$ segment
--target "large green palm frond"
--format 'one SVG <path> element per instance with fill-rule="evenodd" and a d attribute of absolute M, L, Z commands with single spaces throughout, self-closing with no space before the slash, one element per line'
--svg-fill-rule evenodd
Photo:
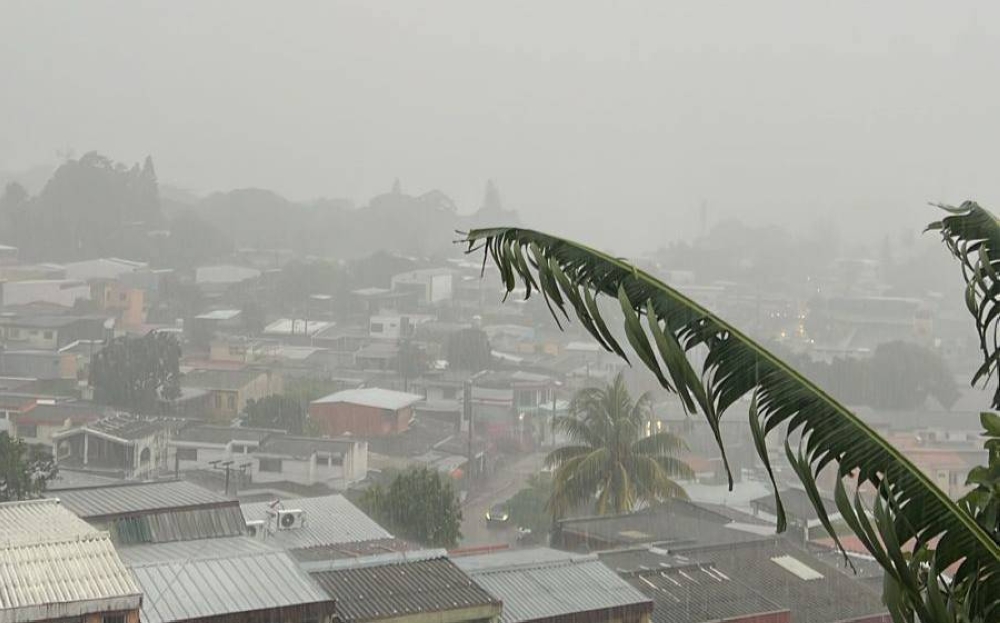
<path fill-rule="evenodd" d="M 861 483 L 871 483 L 893 500 L 893 528 L 900 544 L 916 541 L 918 545 L 936 539 L 936 568 L 943 569 L 962 560 L 956 579 L 978 578 L 977 590 L 991 600 L 1000 601 L 1000 545 L 898 450 L 824 391 L 733 326 L 666 284 L 621 260 L 576 243 L 531 230 L 513 228 L 473 230 L 466 235 L 469 253 L 482 249 L 484 266 L 492 258 L 508 293 L 524 283 L 527 296 L 540 291 L 558 324 L 570 318 L 570 309 L 599 344 L 627 360 L 625 349 L 609 328 L 597 301 L 601 296 L 617 301 L 622 310 L 624 334 L 635 355 L 657 378 L 662 386 L 677 394 L 688 411 L 700 411 L 711 427 L 725 462 L 725 452 L 719 426 L 722 415 L 739 400 L 751 396 L 750 426 L 760 458 L 771 472 L 764 437 L 776 430 L 802 434 L 798 454 L 786 445 L 791 463 L 814 501 L 821 519 L 829 521 L 816 487 L 818 473 L 834 464 L 842 477 L 856 477 Z M 708 351 L 700 370 L 696 370 L 688 358 L 692 351 Z M 779 531 L 786 521 L 779 500 Z"/>
<path fill-rule="evenodd" d="M 994 215 L 974 202 L 966 201 L 958 207 L 939 206 L 950 214 L 941 220 L 930 224 L 927 230 L 939 230 L 948 248 L 960 262 L 967 285 L 965 298 L 968 309 L 974 317 L 984 359 L 972 382 L 986 381 L 996 376 L 1000 362 L 1000 276 L 1000 223 Z M 993 409 L 1000 409 L 1000 383 L 992 399 Z"/>

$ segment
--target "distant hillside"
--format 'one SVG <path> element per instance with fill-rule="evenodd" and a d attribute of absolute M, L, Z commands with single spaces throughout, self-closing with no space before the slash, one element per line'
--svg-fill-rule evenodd
<path fill-rule="evenodd" d="M 302 255 L 314 255 L 348 259 L 368 256 L 379 251 L 391 251 L 402 255 L 427 256 L 450 252 L 457 229 L 466 229 L 485 217 L 495 224 L 500 216 L 510 225 L 518 222 L 516 212 L 500 209 L 495 188 L 490 184 L 484 208 L 470 216 L 459 215 L 456 206 L 444 193 L 434 190 L 417 196 L 404 193 L 398 186 L 389 192 L 373 197 L 365 207 L 353 208 L 346 200 L 325 200 L 308 204 L 292 202 L 270 191 L 258 189 L 244 189 L 214 194 L 204 199 L 197 207 L 198 214 L 231 237 L 237 247 L 290 248 Z"/>
<path fill-rule="evenodd" d="M 397 182 L 390 192 L 375 196 L 365 206 L 356 209 L 349 200 L 326 199 L 309 202 L 293 202 L 267 189 L 248 188 L 215 193 L 202 198 L 181 189 L 160 186 L 152 159 L 129 166 L 93 152 L 65 161 L 37 191 L 27 184 L 12 183 L 4 188 L 0 200 L 0 242 L 20 247 L 22 258 L 32 261 L 70 261 L 105 256 L 116 256 L 149 261 L 157 266 L 186 268 L 228 256 L 237 248 L 287 249 L 298 257 L 317 256 L 344 259 L 367 257 L 380 251 L 415 257 L 427 257 L 451 252 L 456 231 L 484 224 L 518 224 L 517 213 L 503 209 L 495 184 L 488 183 L 482 207 L 473 215 L 461 216 L 452 200 L 438 189 L 419 195 L 408 195 Z"/>

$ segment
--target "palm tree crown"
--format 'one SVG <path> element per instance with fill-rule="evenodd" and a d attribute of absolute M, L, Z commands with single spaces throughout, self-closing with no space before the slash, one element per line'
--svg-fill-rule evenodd
<path fill-rule="evenodd" d="M 553 424 L 554 431 L 566 434 L 572 444 L 555 450 L 548 455 L 546 463 L 555 470 L 550 510 L 556 518 L 564 515 L 568 510 L 593 503 L 598 514 L 630 512 L 640 502 L 650 503 L 673 497 L 686 497 L 684 490 L 674 479 L 691 477 L 692 472 L 686 464 L 674 456 L 677 451 L 685 449 L 684 441 L 670 432 L 659 432 L 646 436 L 645 426 L 651 416 L 651 397 L 647 392 L 633 400 L 620 373 L 607 387 L 583 389 L 574 396 L 570 407 L 571 415 L 556 418 Z"/>

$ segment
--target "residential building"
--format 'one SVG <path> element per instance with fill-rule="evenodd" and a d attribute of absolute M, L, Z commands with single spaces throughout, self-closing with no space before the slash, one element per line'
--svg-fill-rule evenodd
<path fill-rule="evenodd" d="M 652 600 L 618 576 L 594 555 L 573 555 L 544 548 L 508 551 L 456 558 L 454 563 L 474 581 L 504 603 L 500 623 L 649 623 L 653 609 Z"/>
<path fill-rule="evenodd" d="M 888 616 L 877 592 L 871 588 L 866 577 L 835 566 L 834 558 L 828 562 L 795 543 L 796 539 L 776 535 L 772 525 L 756 523 L 756 518 L 726 508 L 680 500 L 672 501 L 629 514 L 569 519 L 559 522 L 553 544 L 564 549 L 597 551 L 606 564 L 622 573 L 635 586 L 643 590 L 629 575 L 642 567 L 663 569 L 666 577 L 671 574 L 670 567 L 683 567 L 673 572 L 682 573 L 684 564 L 695 563 L 723 581 L 727 578 L 749 586 L 758 597 L 779 607 L 761 620 L 771 620 L 782 610 L 788 610 L 794 623 L 888 623 Z M 742 594 L 745 602 L 736 609 L 765 607 L 734 586 L 734 595 Z M 698 613 L 704 607 L 691 603 L 692 613 Z M 747 612 L 733 614 L 736 621 Z M 635 554 L 644 549 L 649 549 L 647 554 Z M 694 600 L 701 593 L 691 593 Z M 680 590 L 675 597 L 687 594 Z"/>
<path fill-rule="evenodd" d="M 0 623 L 27 623 L 46 621 L 77 621 L 81 623 L 139 623 L 139 612 L 143 599 L 142 591 L 120 559 L 107 533 L 95 530 L 54 500 L 33 500 L 0 503 L 0 563 L 3 579 L 0 591 Z"/>
<path fill-rule="evenodd" d="M 396 292 L 411 292 L 416 293 L 418 302 L 422 304 L 437 304 L 451 299 L 453 292 L 454 270 L 446 268 L 433 268 L 431 269 L 421 269 L 395 275 L 391 278 L 391 289 Z"/>
<path fill-rule="evenodd" d="M 0 314 L 0 337 L 7 343 L 8 348 L 54 350 L 83 339 L 103 340 L 108 337 L 107 318 L 103 316 L 68 316 L 44 314 L 37 315 L 13 312 Z"/>
<path fill-rule="evenodd" d="M 368 322 L 369 336 L 373 338 L 394 340 L 410 338 L 415 335 L 416 327 L 425 322 L 433 321 L 433 316 L 418 314 L 404 314 L 392 313 L 384 311 L 370 317 Z"/>
<path fill-rule="evenodd" d="M 146 321 L 145 304 L 145 291 L 138 288 L 131 287 L 113 279 L 99 279 L 90 281 L 90 298 L 100 310 L 114 313 L 123 327 L 139 327 Z"/>
<path fill-rule="evenodd" d="M 268 396 L 281 393 L 283 388 L 283 380 L 280 374 L 272 371 L 253 368 L 245 368 L 236 370 L 195 370 L 185 374 L 181 382 L 182 387 L 201 389 L 209 392 L 208 413 L 209 418 L 218 421 L 231 421 L 241 414 L 249 400 L 259 400 Z"/>
<path fill-rule="evenodd" d="M 98 280 L 119 280 L 131 274 L 149 271 L 149 265 L 143 262 L 117 258 L 99 258 L 69 263 L 64 266 L 66 278 L 87 282 Z"/>
<path fill-rule="evenodd" d="M 261 275 L 261 271 L 248 267 L 229 265 L 219 265 L 215 266 L 205 266 L 196 268 L 195 282 L 201 291 L 209 296 L 220 295 L 229 289 L 234 287 L 243 286 L 248 282 L 256 281 Z"/>
<path fill-rule="evenodd" d="M 433 621 L 437 623 L 498 623 L 502 608 L 500 600 L 486 591 L 449 560 L 444 550 L 423 551 L 385 554 L 348 560 L 302 564 L 314 580 L 332 599 L 336 599 L 338 619 L 344 623 L 408 623 L 416 620 Z"/>
<path fill-rule="evenodd" d="M 143 623 L 206 623 L 247 621 L 256 622 L 279 621 L 283 623 L 334 623 L 336 604 L 299 566 L 290 554 L 254 538 L 237 536 L 134 546 L 121 549 L 121 556 L 147 598 L 143 601 L 141 615 Z"/>
<path fill-rule="evenodd" d="M 6 432 L 12 436 L 16 436 L 14 429 L 16 420 L 20 414 L 24 413 L 33 408 L 36 404 L 37 398 L 33 395 L 4 392 L 0 394 L 0 432 Z"/>
<path fill-rule="evenodd" d="M 167 470 L 167 442 L 177 422 L 156 418 L 150 418 L 119 413 L 66 430 L 51 434 L 52 450 L 57 462 L 76 469 L 86 470 L 113 476 L 128 480 L 149 478 Z"/>
<path fill-rule="evenodd" d="M 350 434 L 354 436 L 372 436 L 396 434 L 406 430 L 412 417 L 413 405 L 423 399 L 419 395 L 377 388 L 363 388 L 337 392 L 312 402 L 309 407 L 309 417 L 320 426 L 325 433 L 332 436 Z"/>
<path fill-rule="evenodd" d="M 211 341 L 209 349 L 209 361 L 230 362 L 244 364 L 258 363 L 266 357 L 273 355 L 277 348 L 275 344 L 246 337 L 226 336 Z"/>
<path fill-rule="evenodd" d="M 728 623 L 791 623 L 791 612 L 789 608 L 768 599 L 753 587 L 755 578 L 743 575 L 729 576 L 710 563 L 672 555 L 661 549 L 644 547 L 634 549 L 613 551 L 600 555 L 600 559 L 619 574 L 622 578 L 654 602 L 652 623 L 714 623 L 722 620 Z"/>
<path fill-rule="evenodd" d="M 826 534 L 813 504 L 805 490 L 797 488 L 792 488 L 779 491 L 781 502 L 788 522 L 789 536 L 794 534 L 802 538 L 802 543 L 808 543 L 811 539 L 811 534 L 817 531 Z M 773 493 L 749 501 L 754 516 L 763 516 L 770 520 L 776 521 L 777 513 L 777 501 Z M 837 506 L 833 500 L 826 498 L 821 498 L 824 507 L 827 511 L 831 520 L 836 521 L 840 519 L 840 514 L 836 512 Z"/>
<path fill-rule="evenodd" d="M 76 380 L 79 374 L 78 359 L 74 354 L 60 351 L 40 350 L 24 349 L 26 350 L 6 350 L 0 351 L 0 376 L 27 378 L 42 380 L 66 379 Z"/>
<path fill-rule="evenodd" d="M 324 484 L 333 489 L 342 490 L 367 477 L 367 442 L 354 439 L 331 439 L 291 436 L 276 430 L 212 426 L 197 426 L 184 429 L 169 444 L 171 456 L 170 464 L 177 470 L 208 469 L 214 464 L 228 461 L 245 477 L 241 482 L 240 490 L 244 493 L 264 487 L 269 483 L 293 483 L 306 486 Z"/>
<path fill-rule="evenodd" d="M 46 492 L 46 497 L 56 499 L 67 509 L 97 529 L 108 531 L 115 543 L 122 547 L 139 544 L 193 541 L 203 544 L 208 540 L 244 535 L 246 527 L 238 502 L 189 482 L 177 480 L 156 481 L 80 487 Z"/>
<path fill-rule="evenodd" d="M 0 283 L 0 304 L 5 306 L 20 305 L 42 302 L 55 304 L 67 308 L 73 307 L 77 300 L 86 300 L 90 298 L 90 289 L 86 282 L 69 279 L 41 279 L 37 280 L 9 281 Z"/>
<path fill-rule="evenodd" d="M 299 318 L 281 318 L 269 324 L 262 330 L 262 336 L 292 342 L 303 342 L 308 343 L 312 338 L 325 331 L 332 329 L 336 323 L 317 319 Z"/>
<path fill-rule="evenodd" d="M 104 408 L 90 403 L 68 401 L 64 402 L 56 402 L 51 399 L 38 399 L 15 414 L 10 412 L 9 416 L 13 423 L 13 434 L 28 443 L 51 446 L 54 436 L 63 431 L 95 422 L 106 416 Z"/>

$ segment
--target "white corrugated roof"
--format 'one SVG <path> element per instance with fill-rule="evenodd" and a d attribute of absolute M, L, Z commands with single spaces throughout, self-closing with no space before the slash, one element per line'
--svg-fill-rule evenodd
<path fill-rule="evenodd" d="M 221 321 L 232 320 L 241 314 L 241 310 L 235 309 L 223 309 L 221 310 L 214 310 L 196 316 L 195 319 L 206 320 L 216 320 Z"/>
<path fill-rule="evenodd" d="M 142 603 L 141 620 L 147 623 L 162 623 L 322 603 L 328 614 L 333 612 L 333 602 L 298 565 L 291 555 L 283 551 L 252 551 L 239 547 L 227 554 L 208 556 L 196 555 L 182 559 L 167 555 L 164 559 L 132 564 L 131 570 L 146 596 Z"/>
<path fill-rule="evenodd" d="M 402 409 L 422 400 L 423 396 L 379 388 L 364 388 L 360 389 L 350 389 L 334 393 L 314 401 L 313 404 L 348 403 L 377 408 L 393 410 Z"/>
<path fill-rule="evenodd" d="M 107 533 L 96 531 L 54 500 L 0 503 L 0 623 L 16 623 L 83 616 L 89 613 L 138 609 L 141 599 L 141 591 L 120 559 Z"/>
<path fill-rule="evenodd" d="M 319 497 L 282 500 L 283 509 L 301 509 L 307 513 L 303 527 L 287 530 L 276 530 L 264 541 L 287 550 L 393 538 L 392 535 L 340 494 Z M 246 521 L 271 520 L 268 510 L 272 503 L 260 502 L 241 505 Z"/>
<path fill-rule="evenodd" d="M 12 546 L 64 539 L 74 539 L 80 536 L 93 534 L 95 530 L 88 524 L 77 516 L 60 505 L 58 500 L 52 499 L 0 503 L 0 547 Z"/>

